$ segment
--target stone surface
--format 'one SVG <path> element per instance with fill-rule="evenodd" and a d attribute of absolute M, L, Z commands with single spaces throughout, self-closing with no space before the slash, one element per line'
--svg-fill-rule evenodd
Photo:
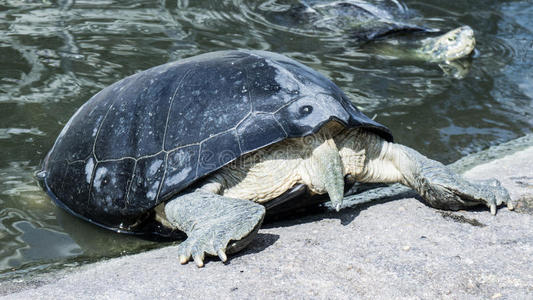
<path fill-rule="evenodd" d="M 7 299 L 146 299 L 265 298 L 288 299 L 315 298 L 341 299 L 368 298 L 419 298 L 486 299 L 531 298 L 533 293 L 533 215 L 509 211 L 503 207 L 492 217 L 487 209 L 453 212 L 434 210 L 413 197 L 390 201 L 385 200 L 344 208 L 340 213 L 326 212 L 268 224 L 261 229 L 258 236 L 246 250 L 230 258 L 229 263 L 223 264 L 216 259 L 208 261 L 204 268 L 199 269 L 192 263 L 180 265 L 176 256 L 177 245 L 139 254 L 104 261 L 73 269 L 0 283 L 0 292 Z M 533 145 L 522 150 L 476 167 L 466 173 L 467 178 L 483 179 L 487 177 L 497 177 L 507 187 L 515 200 L 533 198 Z"/>

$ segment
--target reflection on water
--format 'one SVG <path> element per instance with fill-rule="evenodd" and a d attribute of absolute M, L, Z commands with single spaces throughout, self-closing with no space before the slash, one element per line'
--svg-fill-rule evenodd
<path fill-rule="evenodd" d="M 0 273 L 10 276 L 19 270 L 37 270 L 68 262 L 86 261 L 129 253 L 157 246 L 155 243 L 104 231 L 73 218 L 55 207 L 41 190 L 32 176 L 63 126 L 78 107 L 99 90 L 123 77 L 159 64 L 209 51 L 239 48 L 268 50 L 283 53 L 307 64 L 333 79 L 363 111 L 391 128 L 398 140 L 444 162 L 451 162 L 465 155 L 531 132 L 533 105 L 533 80 L 530 74 L 533 66 L 533 8 L 529 1 L 407 1 L 407 17 L 413 22 L 446 31 L 467 24 L 475 30 L 477 44 L 477 54 L 464 62 L 469 68 L 461 80 L 446 74 L 438 64 L 380 53 L 380 43 L 391 42 L 387 39 L 374 43 L 355 43 L 347 30 L 341 27 L 318 29 L 292 17 L 288 9 L 298 1 L 213 0 L 147 1 L 7 1 L 0 2 L 0 171 Z"/>

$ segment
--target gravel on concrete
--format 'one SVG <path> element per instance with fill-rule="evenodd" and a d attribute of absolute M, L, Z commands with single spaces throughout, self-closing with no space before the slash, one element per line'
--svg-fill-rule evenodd
<path fill-rule="evenodd" d="M 423 299 L 440 298 L 463 299 L 521 299 L 533 297 L 533 215 L 529 213 L 513 212 L 503 207 L 492 217 L 487 209 L 452 212 L 433 209 L 416 198 L 404 198 L 392 201 L 383 200 L 345 208 L 338 213 L 328 211 L 291 220 L 279 221 L 263 226 L 258 236 L 246 250 L 233 256 L 226 265 L 215 259 L 208 261 L 204 268 L 198 268 L 192 263 L 180 265 L 176 255 L 177 246 L 173 246 L 95 263 L 77 268 L 0 283 L 0 293 L 7 299 L 248 299 L 349 299 L 368 298 L 387 299 L 396 298 Z M 497 178 L 509 189 L 513 199 L 522 203 L 526 207 L 533 202 L 533 145 L 522 150 L 473 168 L 464 175 L 472 179 Z"/>

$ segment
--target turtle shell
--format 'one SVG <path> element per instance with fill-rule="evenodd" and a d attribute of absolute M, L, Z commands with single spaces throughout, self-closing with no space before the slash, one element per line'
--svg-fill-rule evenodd
<path fill-rule="evenodd" d="M 316 0 L 314 1 L 295 1 L 284 10 L 261 11 L 265 16 L 266 20 L 291 31 L 298 30 L 303 33 L 314 34 L 321 33 L 346 35 L 353 41 L 358 42 L 370 41 L 381 37 L 397 33 L 410 32 L 438 32 L 439 30 L 419 25 L 416 17 L 403 3 L 396 1 L 344 1 Z"/>
<path fill-rule="evenodd" d="M 169 199 L 198 180 L 245 154 L 291 137 L 302 137 L 313 133 L 330 120 L 336 120 L 348 127 L 366 127 L 390 141 L 392 137 L 388 129 L 365 116 L 353 106 L 344 93 L 331 81 L 317 72 L 289 58 L 271 52 L 238 50 L 209 53 L 155 67 L 128 77 L 105 88 L 91 98 L 74 114 L 61 132 L 43 165 L 43 185 L 56 203 L 71 213 L 103 227 L 118 231 L 135 232 L 144 216 L 157 205 Z"/>

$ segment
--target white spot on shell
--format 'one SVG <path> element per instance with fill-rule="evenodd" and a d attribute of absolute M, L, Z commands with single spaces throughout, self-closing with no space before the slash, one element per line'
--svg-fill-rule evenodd
<path fill-rule="evenodd" d="M 163 162 L 163 160 L 157 160 L 152 163 L 149 168 L 148 176 L 153 176 L 158 170 Z"/>
<path fill-rule="evenodd" d="M 151 187 L 149 191 L 147 192 L 146 196 L 149 200 L 153 200 L 156 197 L 159 186 L 160 181 L 156 181 Z"/>
<path fill-rule="evenodd" d="M 188 176 L 192 169 L 191 167 L 188 167 L 182 170 L 178 173 L 170 177 L 166 180 L 166 185 L 169 186 L 176 185 L 180 183 L 182 181 Z"/>
<path fill-rule="evenodd" d="M 100 191 L 100 186 L 104 177 L 107 174 L 108 170 L 108 169 L 104 167 L 101 167 L 96 170 L 93 186 L 97 191 Z"/>
<path fill-rule="evenodd" d="M 87 163 L 85 167 L 86 181 L 86 182 L 90 184 L 91 179 L 94 166 L 94 162 L 92 158 L 90 158 Z"/>

